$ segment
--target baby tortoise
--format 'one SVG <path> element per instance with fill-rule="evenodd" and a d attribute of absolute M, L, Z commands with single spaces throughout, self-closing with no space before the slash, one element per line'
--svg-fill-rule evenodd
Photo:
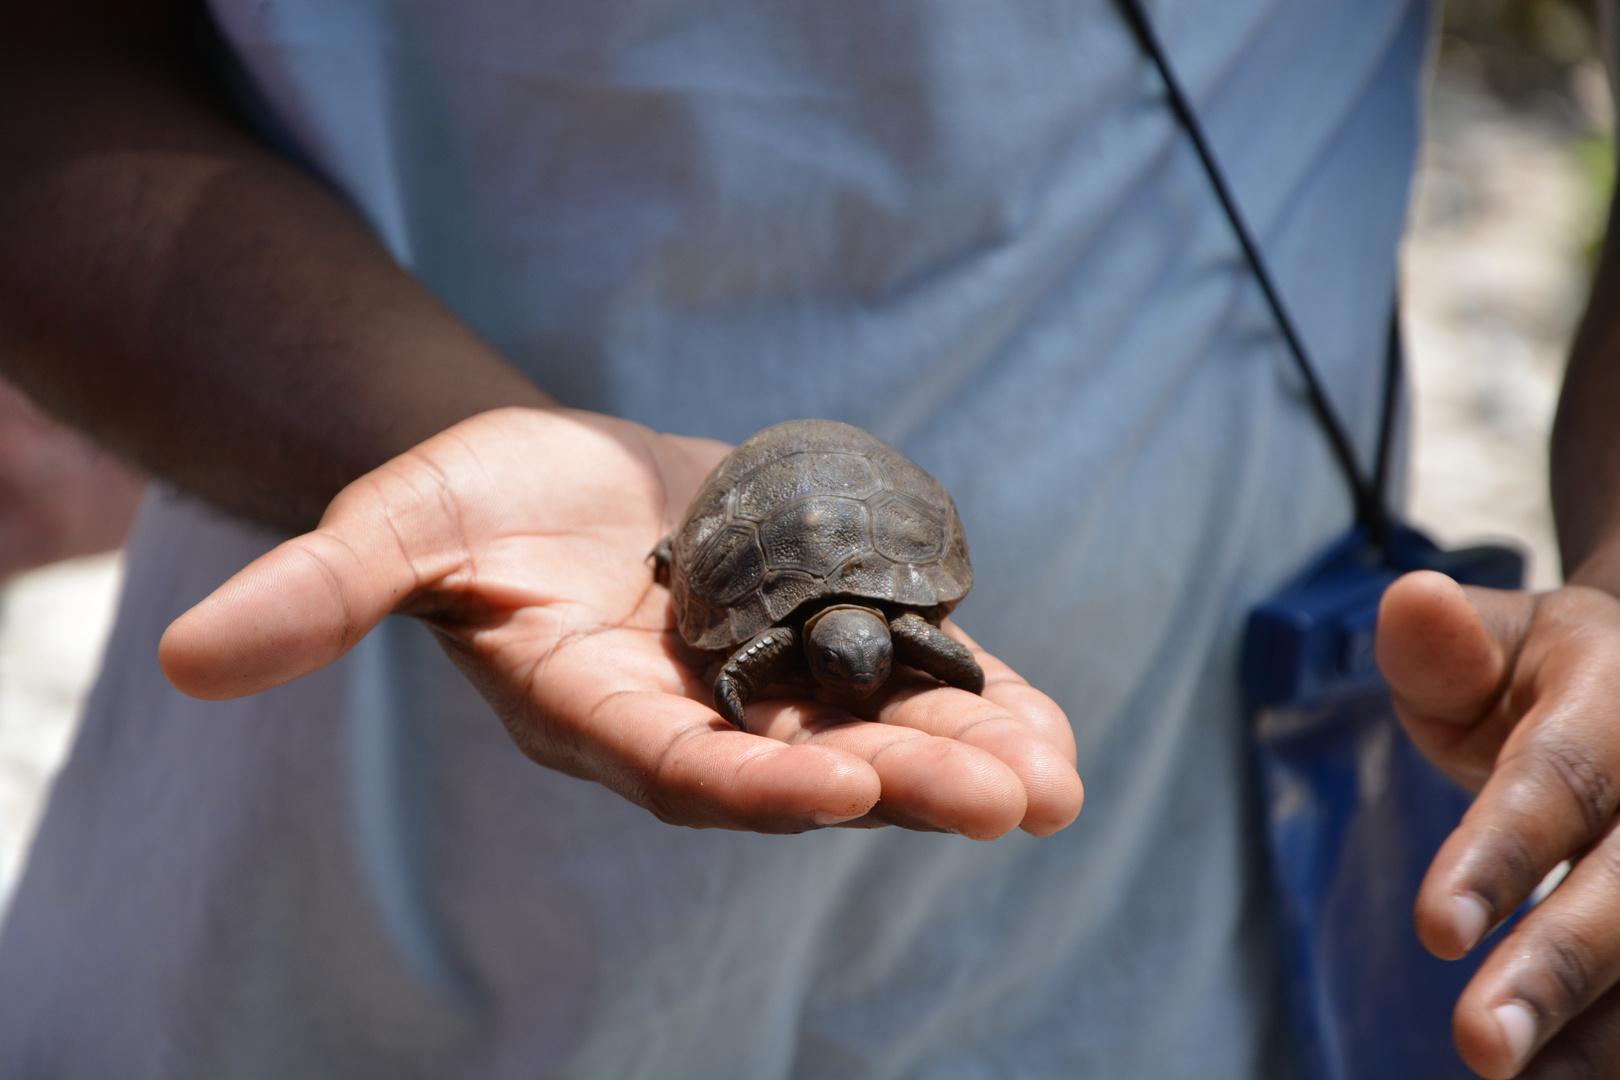
<path fill-rule="evenodd" d="M 687 643 L 725 661 L 713 690 L 717 711 L 746 732 L 744 706 L 774 682 L 803 680 L 804 674 L 850 698 L 866 698 L 885 683 L 895 660 L 970 692 L 982 692 L 985 676 L 967 648 L 940 630 L 939 623 L 964 597 L 973 583 L 968 550 L 954 502 L 939 482 L 891 446 L 859 428 L 827 420 L 797 420 L 771 426 L 735 448 L 702 485 L 680 526 L 651 553 L 658 579 L 669 586 L 680 633 Z"/>

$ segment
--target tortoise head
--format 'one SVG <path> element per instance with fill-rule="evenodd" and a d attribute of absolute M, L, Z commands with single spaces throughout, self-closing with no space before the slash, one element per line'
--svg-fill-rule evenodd
<path fill-rule="evenodd" d="M 887 680 L 893 664 L 893 647 L 885 617 L 875 609 L 843 604 L 828 607 L 811 617 L 805 624 L 804 647 L 811 672 L 818 683 L 857 698 L 866 698 Z"/>

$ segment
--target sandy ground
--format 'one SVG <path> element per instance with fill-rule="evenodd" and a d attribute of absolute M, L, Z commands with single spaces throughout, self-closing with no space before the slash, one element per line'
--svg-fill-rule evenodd
<path fill-rule="evenodd" d="M 1458 543 L 1485 537 L 1512 537 L 1532 551 L 1532 582 L 1541 589 L 1557 584 L 1558 568 L 1545 489 L 1545 446 L 1563 353 L 1586 285 L 1581 253 L 1593 221 L 1592 195 L 1564 135 L 1534 118 L 1509 113 L 1458 83 L 1442 81 L 1436 91 L 1429 136 L 1406 254 L 1406 305 L 1414 395 L 1410 516 L 1444 543 Z M 115 555 L 63 564 L 17 578 L 0 599 L 0 909 L 13 887 L 50 782 L 64 758 L 112 618 L 122 568 Z"/>

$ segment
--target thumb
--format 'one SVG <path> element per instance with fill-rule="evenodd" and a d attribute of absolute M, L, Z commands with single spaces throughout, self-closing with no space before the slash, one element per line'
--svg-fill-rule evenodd
<path fill-rule="evenodd" d="M 1376 638 L 1376 658 L 1396 700 L 1409 720 L 1465 726 L 1477 722 L 1499 697 L 1513 657 L 1528 628 L 1528 613 L 1519 611 L 1529 600 L 1528 594 L 1464 587 L 1445 575 L 1431 571 L 1417 571 L 1404 575 L 1386 590 L 1381 603 Z"/>
<path fill-rule="evenodd" d="M 159 644 L 159 661 L 167 678 L 178 690 L 195 697 L 215 700 L 243 696 L 276 686 L 320 668 L 341 657 L 426 580 L 421 560 L 412 558 L 395 523 L 382 508 L 351 488 L 339 496 L 316 531 L 287 541 L 253 562 L 169 626 Z"/>

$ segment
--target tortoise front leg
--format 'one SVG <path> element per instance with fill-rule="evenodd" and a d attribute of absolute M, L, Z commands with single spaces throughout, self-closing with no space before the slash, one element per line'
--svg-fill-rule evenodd
<path fill-rule="evenodd" d="M 914 612 L 907 612 L 890 621 L 890 632 L 894 647 L 895 658 L 898 662 L 925 672 L 952 686 L 977 694 L 982 692 L 985 680 L 982 670 L 966 647 Z"/>
<path fill-rule="evenodd" d="M 792 669 L 797 660 L 797 634 L 793 629 L 777 627 L 761 633 L 731 655 L 722 668 L 714 687 L 714 697 L 717 710 L 741 730 L 748 731 L 743 707 L 772 683 L 778 681 Z"/>
<path fill-rule="evenodd" d="M 660 584 L 668 585 L 669 581 L 670 567 L 672 560 L 672 542 L 674 533 L 662 537 L 648 557 L 653 564 L 655 581 Z"/>

